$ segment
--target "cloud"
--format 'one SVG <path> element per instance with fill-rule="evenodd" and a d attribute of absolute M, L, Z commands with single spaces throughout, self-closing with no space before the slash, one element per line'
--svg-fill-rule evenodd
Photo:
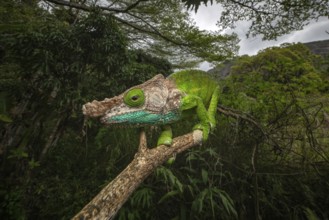
<path fill-rule="evenodd" d="M 249 38 L 247 38 L 240 33 L 238 33 L 241 40 L 240 45 L 240 49 L 239 53 L 240 55 L 244 54 L 255 55 L 259 50 L 274 46 L 278 46 L 284 43 L 293 43 L 302 42 L 302 43 L 314 41 L 323 40 L 329 39 L 329 34 L 325 32 L 329 30 L 329 21 L 327 18 L 323 18 L 316 22 L 312 22 L 308 25 L 304 27 L 304 29 L 299 31 L 295 31 L 289 34 L 280 37 L 276 40 L 267 41 L 263 41 L 260 36 Z"/>
<path fill-rule="evenodd" d="M 199 8 L 197 13 L 193 12 L 195 11 L 190 11 L 190 16 L 195 20 L 198 27 L 202 30 L 217 30 L 219 29 L 216 24 L 219 19 L 222 9 L 220 5 L 216 4 L 211 5 L 209 4 L 206 6 L 202 4 Z"/>
<path fill-rule="evenodd" d="M 250 55 L 255 55 L 259 50 L 264 49 L 268 47 L 274 46 L 278 46 L 283 43 L 304 42 L 308 42 L 329 39 L 329 34 L 325 32 L 329 30 L 329 18 L 323 17 L 316 22 L 314 21 L 304 27 L 304 29 L 299 31 L 295 31 L 289 34 L 280 37 L 276 40 L 267 41 L 263 41 L 260 36 L 246 38 L 246 34 L 249 27 L 248 22 L 244 21 L 237 23 L 236 27 L 233 31 L 238 34 L 240 40 L 239 47 L 240 45 L 239 55 L 247 54 Z M 196 24 L 200 29 L 205 30 L 219 30 L 219 27 L 216 26 L 216 23 L 219 19 L 222 8 L 217 4 L 207 6 L 201 5 L 197 13 L 191 12 L 191 17 L 195 20 Z"/>

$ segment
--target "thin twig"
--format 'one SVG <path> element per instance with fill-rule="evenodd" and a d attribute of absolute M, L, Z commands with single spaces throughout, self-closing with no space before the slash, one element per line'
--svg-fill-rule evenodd
<path fill-rule="evenodd" d="M 140 139 L 139 148 L 138 152 L 141 153 L 145 153 L 143 152 L 147 151 L 148 147 L 147 149 L 147 144 L 146 133 L 144 128 L 142 128 L 140 132 Z"/>

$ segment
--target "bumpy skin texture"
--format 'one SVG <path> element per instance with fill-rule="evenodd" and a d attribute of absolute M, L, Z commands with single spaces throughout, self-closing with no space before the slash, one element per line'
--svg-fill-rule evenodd
<path fill-rule="evenodd" d="M 120 95 L 112 98 L 101 101 L 94 101 L 83 106 L 83 114 L 90 117 L 101 117 L 101 122 L 107 125 L 113 125 L 134 126 L 163 125 L 163 131 L 158 140 L 158 145 L 171 145 L 172 141 L 172 133 L 170 124 L 191 116 L 197 115 L 199 122 L 193 129 L 199 129 L 203 131 L 203 139 L 207 140 L 210 130 L 214 128 L 216 124 L 215 116 L 217 107 L 219 92 L 219 87 L 215 81 L 211 79 L 207 73 L 197 70 L 185 70 L 173 74 L 166 78 L 160 74 L 147 81 L 142 84 L 132 87 Z"/>

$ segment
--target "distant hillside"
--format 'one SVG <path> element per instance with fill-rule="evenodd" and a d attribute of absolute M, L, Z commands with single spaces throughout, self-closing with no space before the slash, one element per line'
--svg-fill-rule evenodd
<path fill-rule="evenodd" d="M 323 40 L 321 41 L 315 41 L 311 42 L 303 43 L 305 46 L 309 48 L 309 50 L 315 54 L 323 56 L 329 56 L 329 40 Z M 231 61 L 225 61 L 221 66 L 208 70 L 208 72 L 217 76 L 220 78 L 224 78 L 229 75 L 230 70 L 234 63 Z"/>
<path fill-rule="evenodd" d="M 325 56 L 329 55 L 329 40 L 325 40 L 321 41 L 317 41 L 305 43 L 303 44 L 306 46 L 315 54 L 323 56 Z"/>

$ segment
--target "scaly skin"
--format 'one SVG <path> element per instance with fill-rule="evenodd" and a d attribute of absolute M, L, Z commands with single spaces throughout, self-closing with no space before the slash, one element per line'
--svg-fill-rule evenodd
<path fill-rule="evenodd" d="M 94 101 L 83 106 L 83 112 L 86 116 L 95 117 L 101 116 L 101 122 L 108 125 L 140 126 L 155 125 L 163 125 L 163 131 L 158 140 L 158 145 L 172 145 L 172 132 L 170 124 L 189 117 L 196 114 L 200 122 L 195 125 L 193 129 L 199 129 L 203 131 L 203 140 L 207 141 L 210 131 L 216 127 L 215 117 L 219 95 L 219 86 L 207 73 L 197 70 L 185 70 L 173 74 L 166 78 L 159 74 L 142 84 L 132 87 L 120 95 L 112 98 L 101 101 Z"/>
<path fill-rule="evenodd" d="M 181 108 L 182 114 L 182 118 L 187 117 L 192 113 L 188 111 L 191 109 L 196 110 L 192 114 L 196 113 L 200 121 L 200 124 L 195 125 L 193 129 L 199 129 L 203 131 L 203 137 L 204 141 L 208 139 L 208 137 L 210 130 L 215 128 L 216 124 L 216 120 L 215 118 L 217 107 L 219 95 L 219 87 L 217 83 L 205 73 L 203 71 L 193 70 L 187 70 L 175 73 L 167 78 L 172 79 L 176 82 L 175 83 L 180 90 L 186 94 L 182 99 L 182 104 Z M 207 111 L 206 106 L 209 106 Z"/>

